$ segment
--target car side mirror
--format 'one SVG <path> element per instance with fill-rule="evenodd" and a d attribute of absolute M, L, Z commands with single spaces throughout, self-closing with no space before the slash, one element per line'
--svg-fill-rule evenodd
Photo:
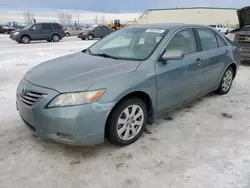
<path fill-rule="evenodd" d="M 172 60 L 179 60 L 183 59 L 184 55 L 183 51 L 181 50 L 170 50 L 168 51 L 167 51 L 162 55 L 161 60 L 165 61 Z"/>
<path fill-rule="evenodd" d="M 30 31 L 34 31 L 36 29 L 32 28 L 31 27 Z"/>

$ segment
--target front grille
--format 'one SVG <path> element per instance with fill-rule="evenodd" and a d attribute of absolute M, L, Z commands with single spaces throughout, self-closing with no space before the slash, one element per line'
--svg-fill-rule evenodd
<path fill-rule="evenodd" d="M 250 44 L 250 35 L 243 35 L 239 34 L 238 36 L 237 34 L 237 42 L 241 44 Z"/>
<path fill-rule="evenodd" d="M 33 106 L 35 105 L 42 99 L 47 95 L 43 93 L 34 92 L 30 91 L 29 91 L 25 93 L 19 93 L 19 97 L 22 102 L 29 106 Z"/>

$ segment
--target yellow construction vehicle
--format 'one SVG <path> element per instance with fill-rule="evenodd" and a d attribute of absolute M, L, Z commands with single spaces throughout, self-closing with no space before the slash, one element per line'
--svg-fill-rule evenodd
<path fill-rule="evenodd" d="M 114 22 L 107 25 L 109 28 L 115 30 L 120 30 L 118 29 L 122 28 L 126 27 L 126 24 L 120 24 L 120 20 L 114 20 Z"/>

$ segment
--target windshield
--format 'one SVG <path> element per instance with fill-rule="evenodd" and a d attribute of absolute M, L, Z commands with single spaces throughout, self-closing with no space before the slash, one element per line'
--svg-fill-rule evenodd
<path fill-rule="evenodd" d="M 23 29 L 25 30 L 30 29 L 33 25 L 34 24 L 30 24 L 26 25 Z"/>
<path fill-rule="evenodd" d="M 152 53 L 165 35 L 169 30 L 159 29 L 136 28 L 125 28 L 112 33 L 89 48 L 89 52 L 93 55 L 104 55 L 104 57 L 112 57 L 117 59 L 140 60 L 144 60 L 148 58 Z"/>

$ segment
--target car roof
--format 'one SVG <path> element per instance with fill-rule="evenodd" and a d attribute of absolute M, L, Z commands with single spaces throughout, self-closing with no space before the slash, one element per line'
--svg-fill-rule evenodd
<path fill-rule="evenodd" d="M 159 29 L 163 29 L 170 30 L 170 29 L 178 27 L 178 28 L 185 27 L 209 27 L 205 25 L 192 24 L 176 23 L 158 23 L 154 24 L 137 24 L 129 27 L 132 28 L 144 28 Z"/>

